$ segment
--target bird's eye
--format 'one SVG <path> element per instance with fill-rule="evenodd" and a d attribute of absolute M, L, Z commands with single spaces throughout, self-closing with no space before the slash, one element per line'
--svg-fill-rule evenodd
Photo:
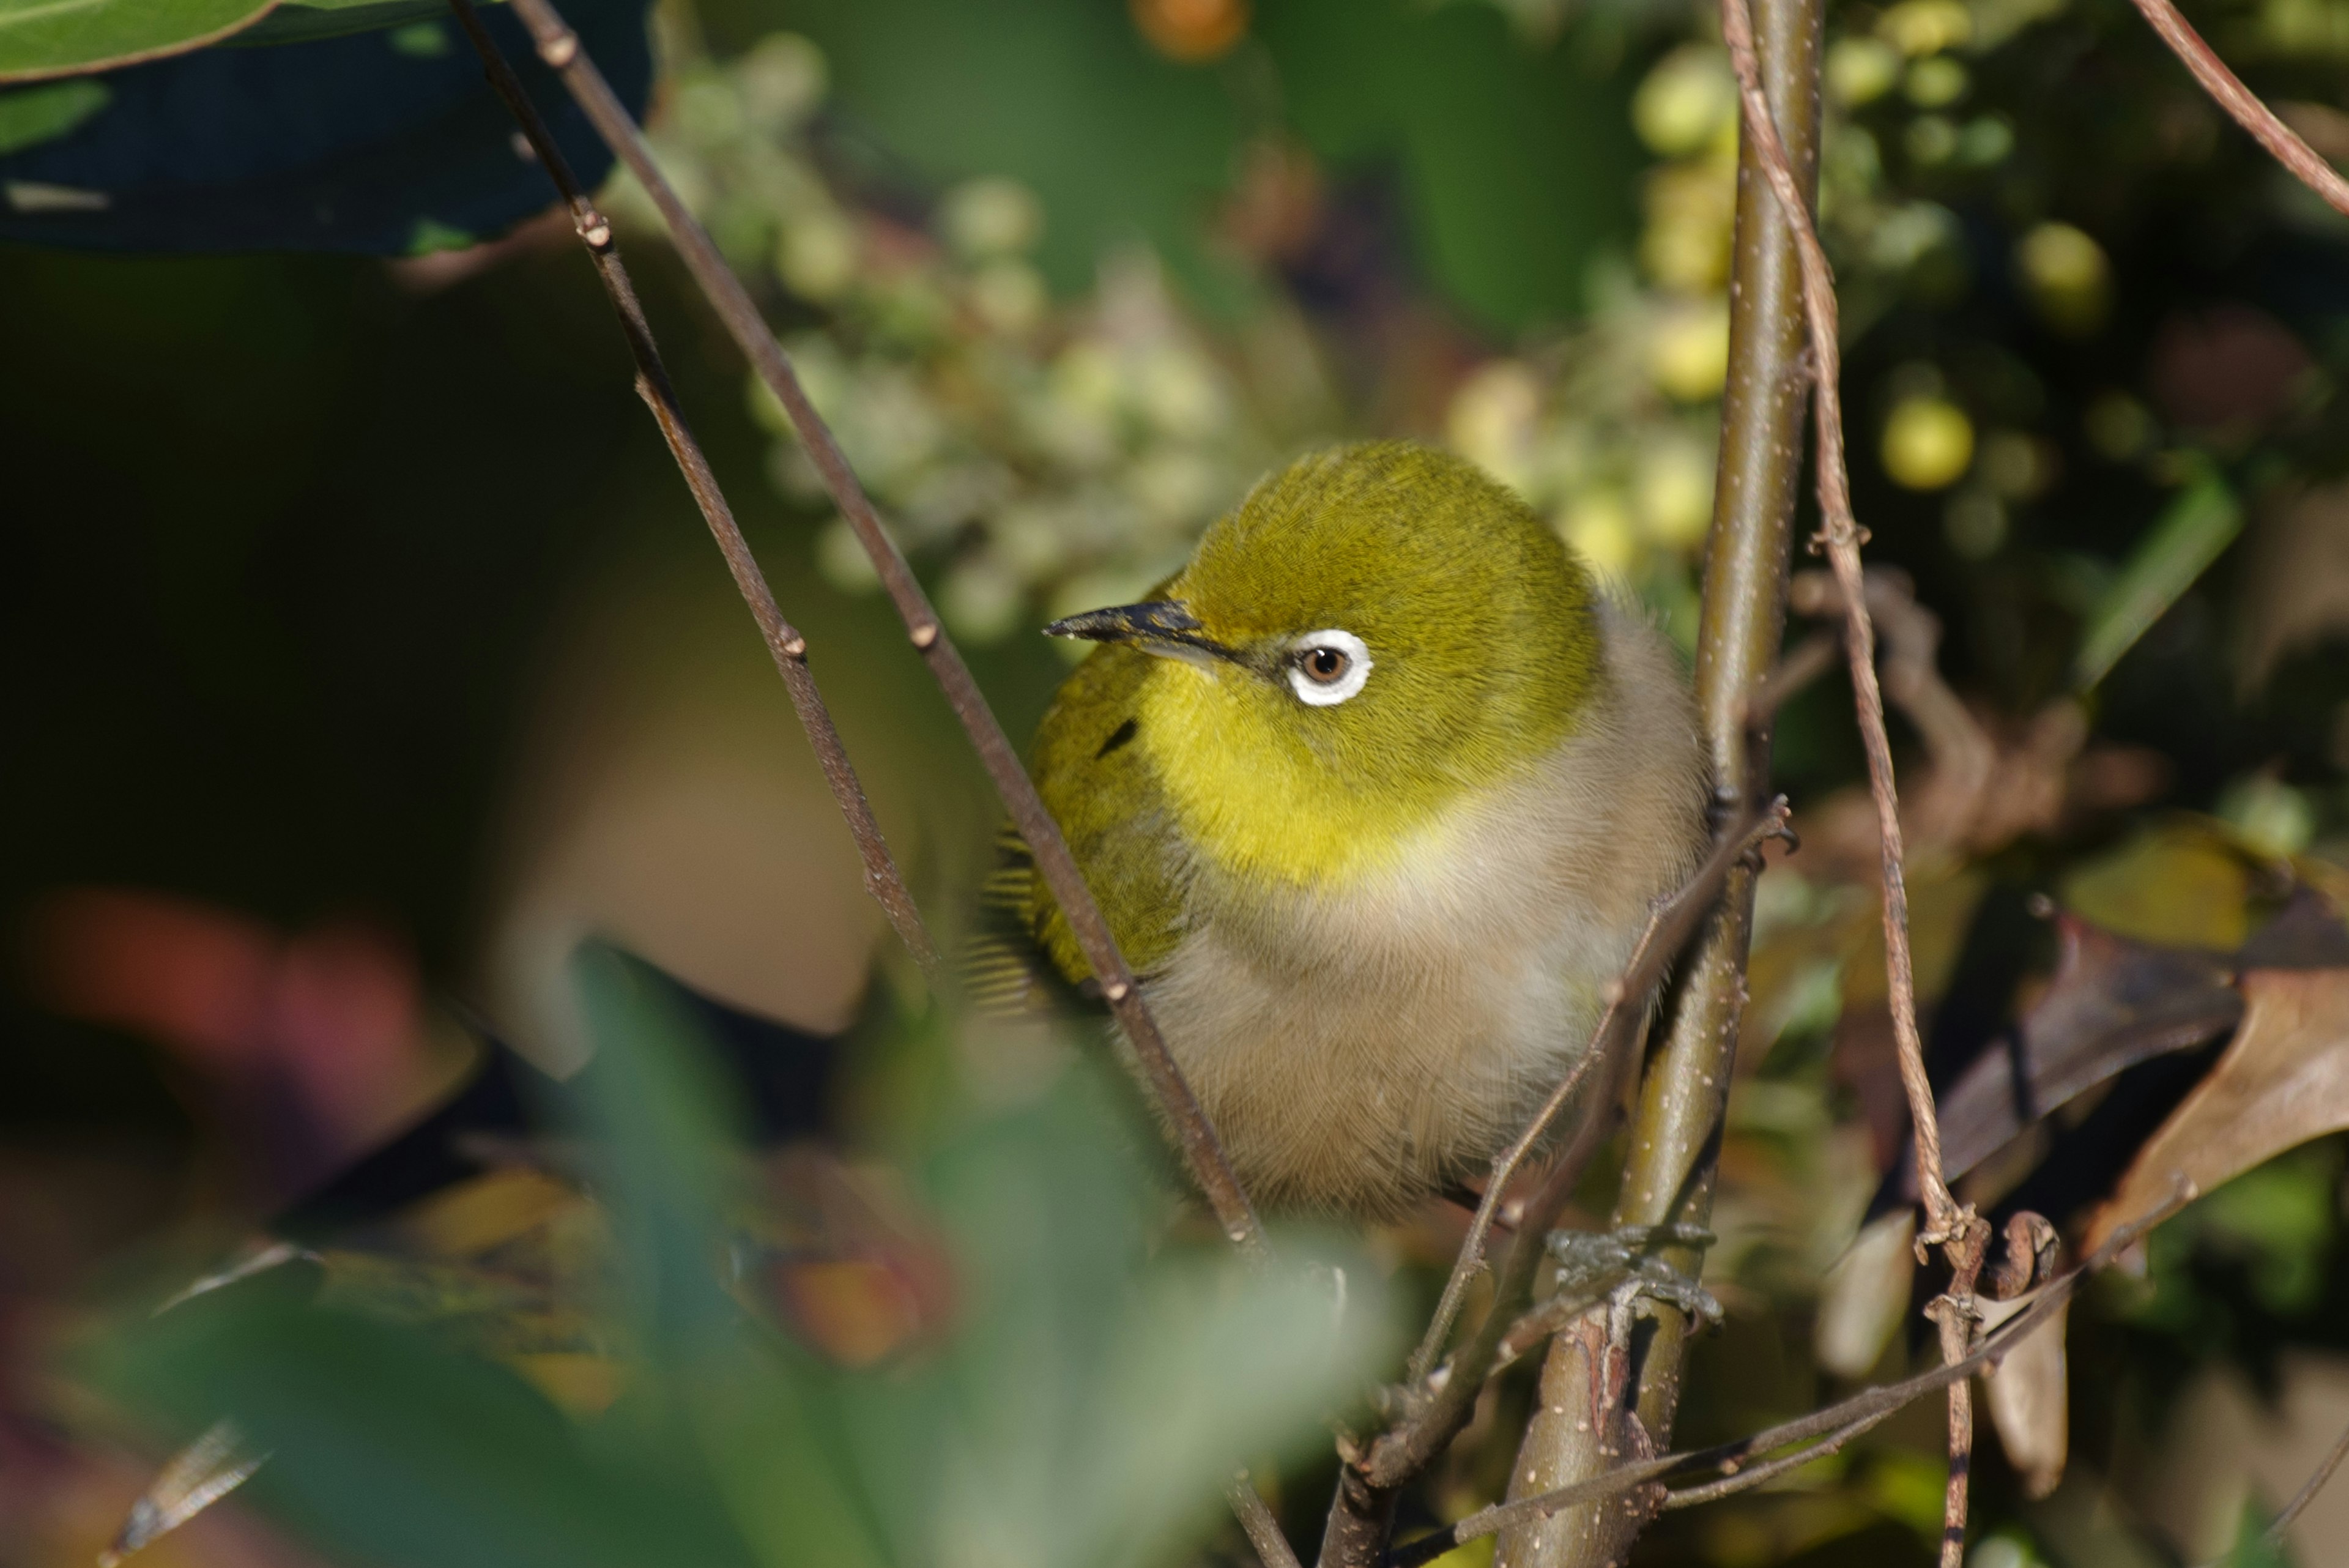
<path fill-rule="evenodd" d="M 1330 706 L 1349 700 L 1361 691 L 1373 664 L 1361 638 L 1341 629 L 1330 628 L 1306 634 L 1292 645 L 1287 676 L 1296 696 L 1311 706 Z"/>

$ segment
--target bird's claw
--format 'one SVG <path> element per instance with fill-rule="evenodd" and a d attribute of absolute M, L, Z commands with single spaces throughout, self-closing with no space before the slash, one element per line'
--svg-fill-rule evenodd
<path fill-rule="evenodd" d="M 1553 1231 L 1547 1239 L 1547 1248 L 1557 1264 L 1557 1290 L 1593 1298 L 1605 1296 L 1621 1306 L 1640 1294 L 1670 1303 L 1692 1317 L 1716 1324 L 1724 1315 L 1719 1303 L 1696 1279 L 1655 1254 L 1667 1246 L 1703 1249 L 1717 1239 L 1700 1225 L 1673 1224 L 1659 1226 L 1623 1226 L 1608 1232 Z"/>

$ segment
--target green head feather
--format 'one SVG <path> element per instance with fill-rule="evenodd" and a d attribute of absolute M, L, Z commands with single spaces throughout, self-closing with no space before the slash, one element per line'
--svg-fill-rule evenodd
<path fill-rule="evenodd" d="M 1464 460 L 1409 443 L 1382 441 L 1313 454 L 1267 480 L 1204 536 L 1192 562 L 1145 604 L 1072 618 L 1051 629 L 1105 642 L 1070 680 L 1040 736 L 1037 763 L 1042 792 L 1141 966 L 1174 939 L 1183 876 L 1215 875 L 1228 891 L 1340 885 L 1387 866 L 1448 802 L 1524 771 L 1568 735 L 1602 675 L 1594 587 L 1584 566 L 1523 502 Z M 1059 953 L 1050 914 L 1040 908 L 1039 934 Z"/>

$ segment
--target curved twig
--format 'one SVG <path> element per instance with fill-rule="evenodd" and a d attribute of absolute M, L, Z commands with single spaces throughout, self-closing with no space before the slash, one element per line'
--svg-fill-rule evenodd
<path fill-rule="evenodd" d="M 2137 9 L 2214 100 L 2292 173 L 2336 211 L 2349 216 L 2349 182 L 2244 85 L 2169 0 L 2132 0 Z"/>
<path fill-rule="evenodd" d="M 1766 840 L 1788 833 L 1786 804 L 1782 795 L 1763 811 L 1749 812 L 1720 834 L 1709 857 L 1679 889 L 1655 907 L 1621 972 L 1609 982 L 1604 994 L 1607 1005 L 1584 1052 L 1518 1137 L 1495 1162 L 1448 1281 L 1422 1340 L 1408 1363 L 1407 1375 L 1413 1382 L 1427 1377 L 1441 1353 L 1468 1288 L 1484 1265 L 1484 1247 L 1508 1184 L 1524 1161 L 1549 1134 L 1557 1119 L 1579 1089 L 1592 1064 L 1625 1044 L 1625 1037 L 1645 1015 L 1645 1002 L 1717 895 L 1732 867 Z"/>
<path fill-rule="evenodd" d="M 2150 1212 L 2115 1231 L 2101 1248 L 2077 1268 L 2047 1282 L 2028 1306 L 1958 1359 L 1898 1383 L 1872 1387 L 1835 1405 L 1725 1444 L 1627 1464 L 1571 1486 L 1489 1507 L 1429 1536 L 1419 1538 L 1388 1553 L 1383 1568 L 1416 1568 L 1471 1540 L 1541 1520 L 1566 1509 L 1608 1499 L 1675 1477 L 1711 1471 L 1723 1478 L 1746 1476 L 1766 1465 L 1775 1466 L 1763 1480 L 1816 1458 L 1918 1398 L 1961 1383 L 1974 1373 L 1995 1365 L 2058 1311 L 2084 1280 L 2101 1271 L 2199 1194 L 2192 1183 L 2181 1179 L 2168 1199 Z M 1755 1457 L 1797 1444 L 1806 1445 L 1785 1464 L 1773 1459 L 1755 1465 Z"/>
<path fill-rule="evenodd" d="M 688 269 L 762 381 L 783 408 L 826 489 L 864 549 L 908 632 L 960 722 L 1071 929 L 1134 1054 L 1196 1183 L 1231 1241 L 1256 1261 L 1270 1256 L 1262 1228 L 1211 1124 L 1166 1045 L 1134 978 L 1060 831 L 962 658 L 756 306 L 657 164 L 638 127 L 549 0 L 512 0 L 542 60 L 556 72 L 604 140 L 636 178 L 659 212 Z"/>
<path fill-rule="evenodd" d="M 865 887 L 931 980 L 938 978 L 939 957 L 887 845 L 808 665 L 806 639 L 785 618 L 680 410 L 652 332 L 618 253 L 609 223 L 595 207 L 497 45 L 482 26 L 472 0 L 450 0 L 451 11 L 481 57 L 490 83 L 515 118 L 537 161 L 556 187 L 616 313 L 636 366 L 636 389 L 650 410 L 762 636 L 864 863 Z"/>

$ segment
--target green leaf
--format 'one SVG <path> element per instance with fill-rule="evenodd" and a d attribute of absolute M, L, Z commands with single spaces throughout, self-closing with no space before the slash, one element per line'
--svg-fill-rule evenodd
<path fill-rule="evenodd" d="M 587 947 L 573 959 L 572 975 L 596 1052 L 592 1067 L 579 1077 L 590 1137 L 594 1137 L 638 1326 L 658 1352 L 697 1345 L 738 1314 L 715 1278 L 724 1241 L 720 1222 L 744 1150 L 722 1078 L 700 1039 L 656 980 L 633 960 L 609 948 Z"/>
<path fill-rule="evenodd" d="M 87 73 L 188 52 L 222 40 L 259 22 L 271 9 L 274 0 L 0 0 L 0 84 Z"/>
<path fill-rule="evenodd" d="M 2175 604 L 2240 533 L 2244 517 L 2232 488 L 2216 472 L 2207 472 L 2180 493 L 2137 546 L 2093 609 L 2075 659 L 2073 680 L 2081 691 L 2095 686 L 2151 627 Z"/>
<path fill-rule="evenodd" d="M 660 1442 L 657 1426 L 614 1414 L 592 1435 L 582 1433 L 519 1377 L 497 1366 L 450 1351 L 427 1334 L 311 1304 L 285 1281 L 264 1277 L 218 1291 L 120 1332 L 87 1367 L 103 1390 L 158 1425 L 186 1434 L 232 1414 L 254 1450 L 270 1455 L 243 1494 L 274 1513 L 339 1561 L 454 1568 L 748 1568 L 752 1559 L 731 1529 L 691 1446 Z"/>
<path fill-rule="evenodd" d="M 421 22 L 450 21 L 450 11 L 445 0 L 287 0 L 276 5 L 259 24 L 235 36 L 232 42 L 238 47 L 295 43 L 408 26 Z M 477 0 L 481 5 L 502 4 L 503 0 Z"/>
<path fill-rule="evenodd" d="M 210 48 L 109 72 L 100 79 L 0 89 L 0 240 L 37 244 L 156 252 L 243 252 L 269 249 L 402 254 L 489 238 L 548 208 L 554 197 L 544 169 L 515 153 L 513 123 L 459 31 L 444 16 L 320 2 L 316 16 L 399 24 L 390 29 L 264 48 Z M 487 7 L 482 21 L 515 67 L 579 178 L 592 188 L 611 166 L 609 151 L 535 55 L 510 6 Z M 565 0 L 566 18 L 632 112 L 642 113 L 652 78 L 644 0 Z"/>
<path fill-rule="evenodd" d="M 1396 1346 L 1394 1318 L 1371 1271 L 1353 1267 L 1343 1315 L 1330 1277 L 1303 1272 L 1307 1239 L 1286 1238 L 1282 1269 L 1255 1272 L 1224 1250 L 1145 1258 L 1152 1210 L 1112 1086 L 1080 1068 L 1035 1105 L 974 1127 L 933 1165 L 927 1185 L 953 1235 L 971 1308 L 952 1353 L 946 1439 L 919 1473 L 944 1493 L 932 1505 L 957 1540 L 984 1542 L 983 1557 L 1044 1568 L 1117 1568 L 1163 1560 L 1215 1519 L 1222 1480 L 1242 1457 L 1314 1442 L 1319 1415 L 1347 1401 Z M 936 1557 L 936 1542 L 906 1540 L 898 1554 Z"/>
<path fill-rule="evenodd" d="M 10 93 L 0 93 L 0 155 L 61 136 L 105 108 L 110 98 L 109 90 L 98 81 L 75 79 L 40 85 Z"/>

